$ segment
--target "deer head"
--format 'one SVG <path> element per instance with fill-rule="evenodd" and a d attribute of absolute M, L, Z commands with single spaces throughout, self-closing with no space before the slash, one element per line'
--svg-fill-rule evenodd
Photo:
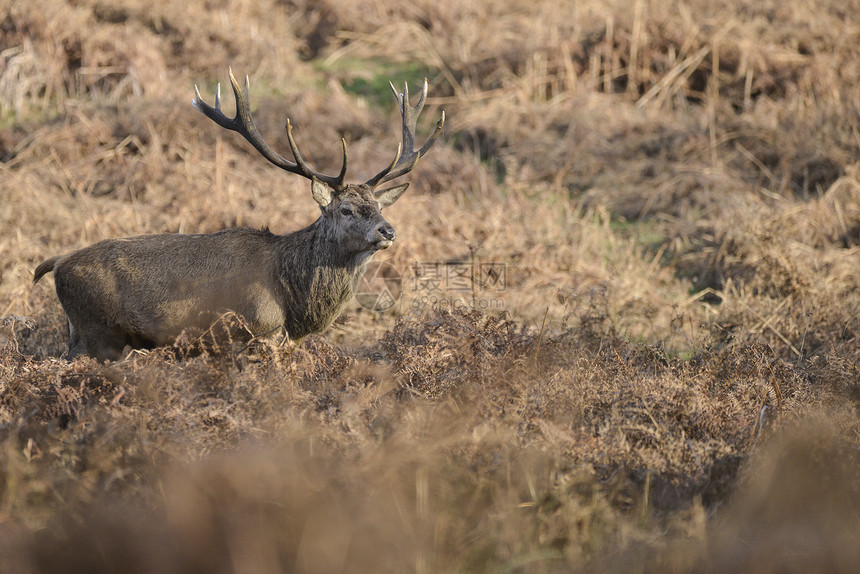
<path fill-rule="evenodd" d="M 428 83 L 425 79 L 420 98 L 414 108 L 409 102 L 408 86 L 404 84 L 404 91 L 400 92 L 391 84 L 400 111 L 402 122 L 402 140 L 392 161 L 387 167 L 362 184 L 346 184 L 345 179 L 348 166 L 347 142 L 341 138 L 343 154 L 342 165 L 338 175 L 328 175 L 315 171 L 307 164 L 294 139 L 291 121 L 287 119 L 285 128 L 294 162 L 287 160 L 264 141 L 252 117 L 249 100 L 249 80 L 246 75 L 244 87 L 240 87 L 230 68 L 228 70 L 236 102 L 236 115 L 230 119 L 221 110 L 220 82 L 217 87 L 214 107 L 205 103 L 195 85 L 196 96 L 193 100 L 194 107 L 222 127 L 239 133 L 265 158 L 277 167 L 311 180 L 312 197 L 320 206 L 322 219 L 329 223 L 325 228 L 331 239 L 343 242 L 344 248 L 355 253 L 368 253 L 389 247 L 396 236 L 394 229 L 382 216 L 380 211 L 400 198 L 409 183 L 381 189 L 378 187 L 410 172 L 421 158 L 432 146 L 442 131 L 445 120 L 444 110 L 433 133 L 420 149 L 414 150 L 416 123 L 427 99 Z"/>

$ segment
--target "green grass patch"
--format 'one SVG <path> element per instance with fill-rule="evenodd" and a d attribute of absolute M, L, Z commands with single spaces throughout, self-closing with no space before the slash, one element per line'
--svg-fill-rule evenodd
<path fill-rule="evenodd" d="M 398 91 L 402 91 L 403 82 L 407 83 L 412 93 L 418 93 L 424 79 L 434 76 L 438 71 L 416 63 L 406 62 L 396 62 L 380 59 L 368 60 L 343 58 L 330 63 L 320 62 L 316 66 L 320 71 L 332 73 L 341 80 L 342 85 L 347 92 L 364 99 L 372 106 L 381 107 L 389 107 L 392 100 L 392 94 L 389 82 L 393 83 Z"/>
<path fill-rule="evenodd" d="M 664 243 L 666 238 L 664 233 L 659 229 L 655 221 L 651 220 L 638 220 L 632 221 L 622 218 L 613 218 L 610 223 L 610 228 L 621 237 L 632 239 L 638 245 L 644 248 L 646 252 L 656 254 L 660 249 Z"/>

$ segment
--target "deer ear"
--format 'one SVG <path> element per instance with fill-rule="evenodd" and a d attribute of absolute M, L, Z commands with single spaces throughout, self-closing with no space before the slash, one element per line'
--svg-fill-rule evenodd
<path fill-rule="evenodd" d="M 382 190 L 374 193 L 374 196 L 380 204 L 380 208 L 384 208 L 389 206 L 399 199 L 406 190 L 409 184 L 406 183 L 395 187 Z"/>
<path fill-rule="evenodd" d="M 312 195 L 314 199 L 321 207 L 325 207 L 331 203 L 332 197 L 330 187 L 316 178 L 312 178 Z"/>

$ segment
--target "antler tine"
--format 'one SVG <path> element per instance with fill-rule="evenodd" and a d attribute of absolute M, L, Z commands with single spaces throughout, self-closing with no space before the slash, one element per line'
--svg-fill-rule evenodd
<path fill-rule="evenodd" d="M 294 139 L 292 132 L 292 127 L 290 119 L 287 118 L 285 126 L 286 131 L 290 148 L 300 172 L 305 175 L 310 175 L 311 171 L 300 152 Z"/>
<path fill-rule="evenodd" d="M 343 150 L 343 164 L 338 176 L 329 176 L 316 172 L 309 167 L 300 153 L 292 135 L 290 123 L 287 119 L 287 133 L 290 146 L 296 162 L 290 162 L 278 153 L 264 141 L 252 117 L 249 99 L 249 77 L 245 76 L 244 88 L 240 87 L 230 68 L 227 69 L 233 90 L 236 104 L 236 115 L 232 118 L 227 117 L 221 110 L 220 82 L 216 88 L 215 107 L 211 106 L 203 100 L 195 84 L 195 97 L 192 101 L 192 106 L 222 127 L 240 134 L 266 159 L 283 170 L 300 175 L 308 179 L 316 178 L 338 190 L 343 188 L 347 165 L 347 152 L 345 142 L 342 138 Z"/>
<path fill-rule="evenodd" d="M 343 156 L 341 169 L 338 175 L 333 177 L 320 174 L 310 168 L 299 150 L 292 133 L 292 127 L 289 117 L 286 121 L 286 130 L 291 151 L 296 161 L 297 166 L 302 174 L 309 178 L 316 178 L 331 185 L 334 189 L 339 190 L 344 187 L 344 181 L 348 165 L 348 160 L 347 147 L 345 139 L 341 138 Z"/>
<path fill-rule="evenodd" d="M 429 83 L 425 77 L 423 88 L 418 102 L 414 107 L 409 104 L 408 85 L 404 84 L 404 91 L 399 94 L 394 85 L 390 83 L 401 113 L 402 123 L 402 141 L 394 160 L 388 167 L 369 180 L 365 184 L 372 188 L 406 174 L 414 168 L 420 158 L 427 153 L 441 133 L 445 122 L 445 113 L 443 112 L 434 132 L 419 150 L 414 150 L 414 143 L 417 120 L 425 104 L 429 88 Z"/>
<path fill-rule="evenodd" d="M 337 183 L 336 188 L 339 189 L 343 186 L 348 166 L 347 147 L 345 138 L 341 138 L 342 147 L 343 155 L 342 166 L 340 171 L 337 177 Z"/>

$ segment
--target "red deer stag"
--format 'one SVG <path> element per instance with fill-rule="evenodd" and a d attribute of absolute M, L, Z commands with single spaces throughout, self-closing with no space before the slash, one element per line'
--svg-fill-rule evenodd
<path fill-rule="evenodd" d="M 223 128 L 238 132 L 266 159 L 282 169 L 311 180 L 312 197 L 320 206 L 321 216 L 308 227 L 283 236 L 264 230 L 237 228 L 206 234 L 165 234 L 106 240 L 74 252 L 48 259 L 36 268 L 33 283 L 53 270 L 57 294 L 68 319 L 70 335 L 68 361 L 83 353 L 102 361 L 120 359 L 126 346 L 146 349 L 171 343 L 186 328 L 207 329 L 227 311 L 239 315 L 255 336 L 283 328 L 293 340 L 327 329 L 353 295 L 354 286 L 374 252 L 388 248 L 396 237 L 394 227 L 382 217 L 381 210 L 399 199 L 409 184 L 375 189 L 410 172 L 443 131 L 444 111 L 432 135 L 420 149 L 414 150 L 416 123 L 427 97 L 427 80 L 415 107 L 409 105 L 408 86 L 401 94 L 392 86 L 402 117 L 402 141 L 391 164 L 363 184 L 346 184 L 347 152 L 344 139 L 342 167 L 337 175 L 325 175 L 310 168 L 296 145 L 289 119 L 285 126 L 294 163 L 284 158 L 264 141 L 251 115 L 248 77 L 242 90 L 232 73 L 228 70 L 236 101 L 236 117 L 228 118 L 220 109 L 220 83 L 216 92 L 214 108 L 203 101 L 196 87 L 192 106 Z"/>

